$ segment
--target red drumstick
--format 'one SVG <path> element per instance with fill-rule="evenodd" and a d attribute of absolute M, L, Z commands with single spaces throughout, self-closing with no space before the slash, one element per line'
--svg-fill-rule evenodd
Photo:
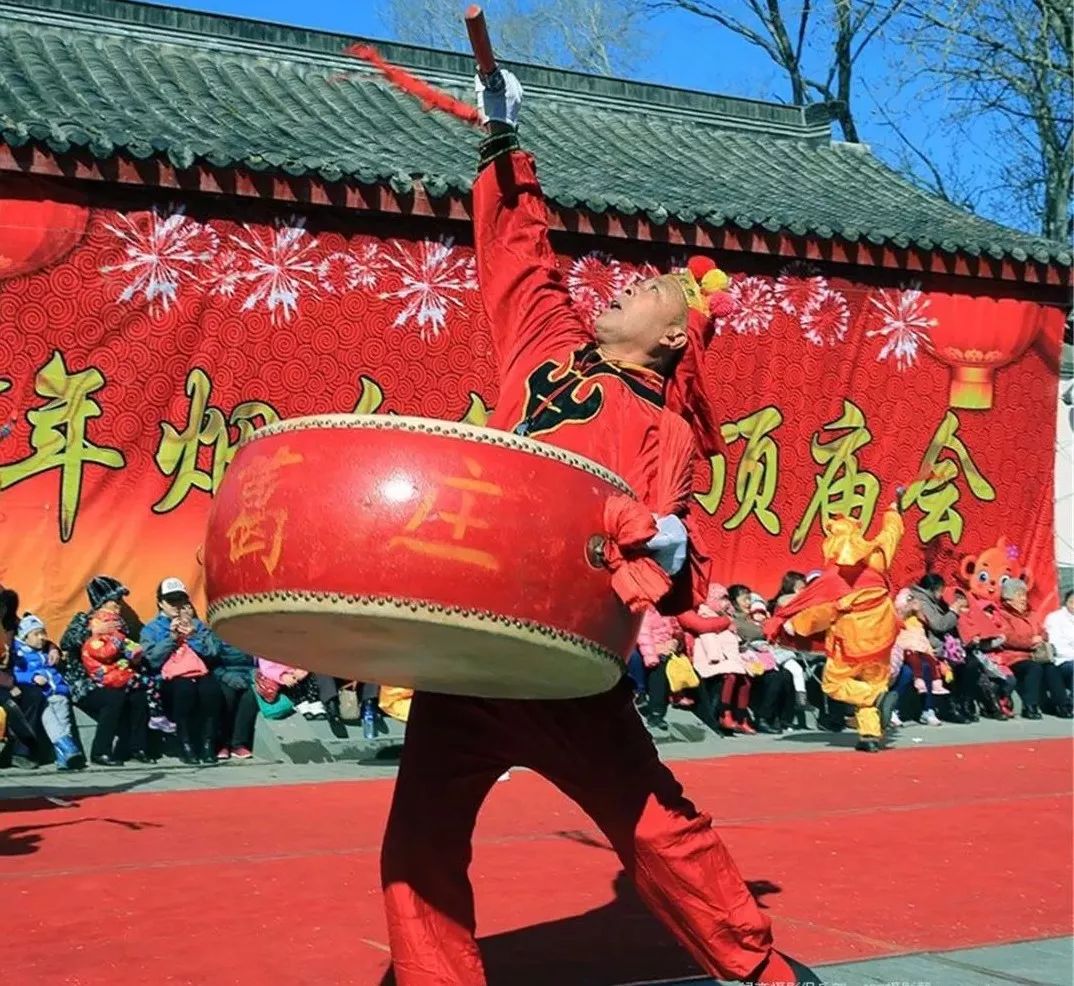
<path fill-rule="evenodd" d="M 484 14 L 480 6 L 476 4 L 471 4 L 465 13 L 465 21 L 468 34 L 479 72 L 483 78 L 489 78 L 498 70 L 490 39 Z"/>

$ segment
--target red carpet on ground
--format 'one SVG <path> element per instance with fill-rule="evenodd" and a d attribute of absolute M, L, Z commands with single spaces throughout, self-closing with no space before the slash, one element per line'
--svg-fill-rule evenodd
<path fill-rule="evenodd" d="M 393 785 L 387 780 L 168 793 L 119 793 L 78 799 L 72 808 L 41 801 L 0 801 L 0 904 L 5 930 L 3 978 L 10 983 L 59 984 L 339 984 L 378 986 L 389 965 L 378 883 L 379 841 Z M 844 751 L 681 761 L 672 765 L 694 800 L 713 815 L 747 880 L 772 915 L 779 945 L 817 964 L 924 950 L 956 948 L 1069 934 L 1072 926 L 1072 743 L 1052 741 L 899 750 L 872 758 Z M 491 983 L 515 986 L 598 986 L 695 974 L 694 967 L 633 897 L 609 848 L 586 817 L 542 779 L 518 771 L 494 790 L 479 821 L 472 874 L 477 896 L 479 928 Z M 121 786 L 123 774 L 101 776 Z"/>

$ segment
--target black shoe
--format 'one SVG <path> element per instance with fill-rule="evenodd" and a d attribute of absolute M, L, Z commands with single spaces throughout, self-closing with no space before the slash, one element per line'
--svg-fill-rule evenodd
<path fill-rule="evenodd" d="M 783 980 L 782 986 L 824 986 L 818 974 L 806 966 L 782 952 L 772 953 L 783 959 L 790 968 L 794 976 L 793 980 Z M 771 960 L 771 957 L 759 970 L 755 970 L 754 975 L 761 973 Z M 745 980 L 746 986 L 753 986 L 755 980 Z"/>
<path fill-rule="evenodd" d="M 646 723 L 648 728 L 652 731 L 664 734 L 669 733 L 669 727 L 664 715 L 652 714 L 646 716 Z"/>
<path fill-rule="evenodd" d="M 341 716 L 338 696 L 328 700 L 324 703 L 326 711 L 327 720 L 329 728 L 333 735 L 339 739 L 347 739 L 349 735 L 345 724 Z"/>
<path fill-rule="evenodd" d="M 1039 707 L 1035 706 L 1027 706 L 1023 709 L 1022 716 L 1023 718 L 1031 720 L 1039 720 L 1043 718 Z"/>
<path fill-rule="evenodd" d="M 1060 718 L 1069 719 L 1074 718 L 1074 709 L 1070 706 L 1065 706 L 1058 709 L 1056 716 Z"/>
<path fill-rule="evenodd" d="M 193 748 L 189 743 L 180 743 L 179 761 L 185 765 L 192 766 L 199 764 L 198 758 Z"/>
<path fill-rule="evenodd" d="M 330 730 L 335 737 L 339 739 L 346 739 L 349 735 L 346 725 L 340 715 L 329 712 L 327 719 L 328 725 Z"/>
<path fill-rule="evenodd" d="M 886 731 L 890 728 L 892 715 L 898 705 L 899 695 L 897 691 L 893 690 L 889 690 L 882 695 L 877 703 L 880 719 L 881 730 Z"/>
<path fill-rule="evenodd" d="M 756 727 L 757 734 L 774 735 L 781 734 L 783 730 L 780 728 L 769 724 L 763 721 L 759 721 Z"/>
<path fill-rule="evenodd" d="M 859 740 L 855 747 L 856 751 L 872 753 L 880 752 L 881 748 L 881 744 L 878 740 L 871 738 L 864 738 Z"/>
<path fill-rule="evenodd" d="M 91 756 L 91 761 L 94 765 L 106 767 L 117 767 L 122 766 L 123 761 L 108 755 Z"/>
<path fill-rule="evenodd" d="M 131 753 L 129 758 L 143 764 L 155 764 L 158 760 L 143 750 L 139 750 Z"/>

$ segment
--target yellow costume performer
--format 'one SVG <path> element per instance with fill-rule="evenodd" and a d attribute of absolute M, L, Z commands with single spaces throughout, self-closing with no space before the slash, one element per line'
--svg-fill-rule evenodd
<path fill-rule="evenodd" d="M 832 699 L 855 707 L 860 751 L 877 751 L 898 695 L 888 691 L 891 649 L 899 630 L 887 575 L 905 528 L 895 504 L 885 512 L 880 533 L 873 539 L 864 538 L 858 520 L 840 516 L 828 523 L 822 549 L 825 565 L 822 575 L 780 609 L 771 620 L 770 632 L 784 629 L 806 638 L 825 631 L 826 664 L 822 681 L 823 691 Z"/>

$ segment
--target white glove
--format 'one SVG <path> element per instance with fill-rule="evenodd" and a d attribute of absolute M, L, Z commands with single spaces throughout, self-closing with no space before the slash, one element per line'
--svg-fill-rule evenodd
<path fill-rule="evenodd" d="M 522 99 L 523 91 L 518 79 L 508 70 L 500 68 L 499 73 L 502 79 L 502 86 L 492 89 L 487 88 L 479 75 L 475 75 L 475 85 L 476 101 L 482 124 L 493 121 L 516 126 Z"/>
<path fill-rule="evenodd" d="M 669 576 L 675 576 L 683 569 L 687 558 L 688 534 L 683 522 L 676 515 L 657 516 L 653 514 L 657 529 L 657 534 L 647 542 L 647 546 L 654 559 Z"/>

